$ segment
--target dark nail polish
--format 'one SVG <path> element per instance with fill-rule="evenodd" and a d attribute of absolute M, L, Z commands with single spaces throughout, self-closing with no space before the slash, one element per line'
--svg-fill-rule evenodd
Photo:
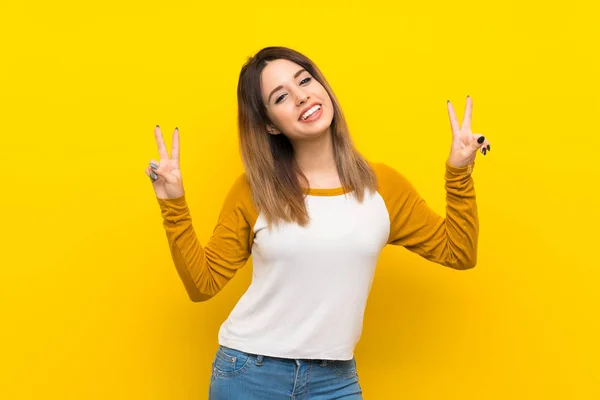
<path fill-rule="evenodd" d="M 178 127 L 176 127 L 175 130 L 178 130 Z"/>
<path fill-rule="evenodd" d="M 480 136 L 482 137 L 478 138 L 478 140 L 477 140 L 479 144 L 483 143 L 485 141 L 485 137 L 484 136 Z"/>
<path fill-rule="evenodd" d="M 447 100 L 447 104 L 450 103 L 450 100 Z"/>
<path fill-rule="evenodd" d="M 158 123 L 156 126 L 157 127 L 159 127 Z"/>
<path fill-rule="evenodd" d="M 487 150 L 490 151 L 490 145 L 487 145 Z"/>
<path fill-rule="evenodd" d="M 467 95 L 467 98 L 471 97 L 469 96 L 471 95 Z"/>
<path fill-rule="evenodd" d="M 482 151 L 485 156 L 486 154 L 486 150 L 485 147 Z"/>

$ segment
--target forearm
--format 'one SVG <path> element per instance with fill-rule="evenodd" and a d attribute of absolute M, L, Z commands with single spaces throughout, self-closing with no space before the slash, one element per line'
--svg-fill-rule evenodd
<path fill-rule="evenodd" d="M 477 250 L 479 230 L 479 224 L 474 183 L 471 173 L 474 165 L 458 168 L 447 163 L 445 176 L 446 202 L 446 209 L 445 228 L 447 239 L 447 254 L 444 264 L 457 269 L 465 269 L 474 267 L 477 262 Z"/>
<path fill-rule="evenodd" d="M 163 219 L 163 226 L 165 230 L 172 259 L 182 282 L 190 299 L 195 302 L 208 300 L 216 294 L 223 286 L 222 282 L 217 281 L 208 264 L 205 250 L 199 240 L 192 224 L 191 214 L 184 197 L 176 199 L 158 199 Z"/>

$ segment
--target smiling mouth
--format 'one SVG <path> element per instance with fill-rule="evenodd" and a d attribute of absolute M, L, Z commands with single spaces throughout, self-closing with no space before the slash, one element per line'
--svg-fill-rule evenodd
<path fill-rule="evenodd" d="M 303 114 L 301 116 L 299 119 L 301 121 L 305 121 L 316 115 L 320 115 L 320 112 L 322 108 L 322 104 L 318 104 L 312 107 Z"/>

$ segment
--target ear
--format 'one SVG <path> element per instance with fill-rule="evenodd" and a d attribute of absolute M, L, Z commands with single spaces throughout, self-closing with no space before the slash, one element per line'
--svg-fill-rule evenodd
<path fill-rule="evenodd" d="M 266 127 L 269 134 L 276 135 L 280 134 L 281 132 L 276 128 L 272 125 L 271 124 L 267 124 Z"/>

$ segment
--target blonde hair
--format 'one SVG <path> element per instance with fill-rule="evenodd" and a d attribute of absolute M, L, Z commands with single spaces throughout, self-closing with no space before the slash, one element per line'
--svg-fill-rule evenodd
<path fill-rule="evenodd" d="M 295 222 L 304 227 L 309 221 L 305 200 L 306 193 L 299 181 L 298 175 L 308 181 L 296 163 L 292 145 L 284 133 L 277 135 L 269 134 L 266 127 L 270 122 L 262 99 L 261 84 L 261 73 L 268 62 L 277 59 L 286 59 L 299 65 L 308 71 L 325 89 L 331 98 L 334 110 L 334 116 L 331 124 L 332 132 L 332 142 L 335 160 L 342 187 L 362 202 L 366 188 L 373 192 L 377 189 L 376 177 L 368 162 L 356 149 L 351 139 L 345 119 L 338 101 L 322 73 L 310 59 L 297 51 L 284 47 L 265 47 L 247 60 L 240 72 L 237 90 L 238 102 L 238 122 L 240 151 L 247 181 L 251 189 L 255 205 L 265 218 L 269 226 L 283 222 Z"/>

